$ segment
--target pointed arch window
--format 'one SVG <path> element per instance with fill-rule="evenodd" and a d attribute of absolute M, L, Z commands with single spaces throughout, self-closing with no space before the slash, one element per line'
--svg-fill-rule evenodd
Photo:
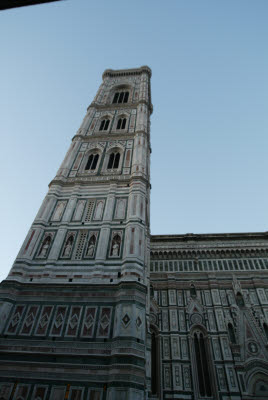
<path fill-rule="evenodd" d="M 267 341 L 268 339 L 268 326 L 265 322 L 263 325 L 263 328 L 266 335 Z"/>
<path fill-rule="evenodd" d="M 199 331 L 194 333 L 193 343 L 194 341 L 194 352 L 197 375 L 198 381 L 199 393 L 201 397 L 212 397 L 212 391 L 210 375 L 209 370 L 209 362 L 208 355 L 207 342 L 204 337 L 203 333 Z"/>
<path fill-rule="evenodd" d="M 243 295 L 239 292 L 236 294 L 236 298 L 237 304 L 238 306 L 243 307 L 245 306 Z"/>
<path fill-rule="evenodd" d="M 113 103 L 113 104 L 117 104 L 126 103 L 128 102 L 129 94 L 129 92 L 127 91 L 120 91 L 122 92 L 117 92 L 114 94 Z"/>
<path fill-rule="evenodd" d="M 228 325 L 228 332 L 230 340 L 232 344 L 235 344 L 236 342 L 235 334 L 233 326 L 230 322 Z"/>
<path fill-rule="evenodd" d="M 117 124 L 117 128 L 118 130 L 123 129 L 121 130 L 125 129 L 126 125 L 126 118 L 119 118 Z"/>
<path fill-rule="evenodd" d="M 192 284 L 191 283 L 190 289 L 190 293 L 191 297 L 196 297 L 197 295 L 195 286 Z"/>
<path fill-rule="evenodd" d="M 109 124 L 110 124 L 110 120 L 108 119 L 103 119 L 101 122 L 99 130 L 101 131 L 105 131 L 108 130 Z"/>
<path fill-rule="evenodd" d="M 88 159 L 85 169 L 86 170 L 94 170 L 96 169 L 99 158 L 99 154 L 91 154 Z"/>
<path fill-rule="evenodd" d="M 153 332 L 151 336 L 151 390 L 152 394 L 157 394 L 157 345 L 156 336 L 154 332 Z"/>
<path fill-rule="evenodd" d="M 111 152 L 109 159 L 107 169 L 118 169 L 119 165 L 120 157 L 120 153 L 118 152 L 113 152 L 112 154 Z"/>

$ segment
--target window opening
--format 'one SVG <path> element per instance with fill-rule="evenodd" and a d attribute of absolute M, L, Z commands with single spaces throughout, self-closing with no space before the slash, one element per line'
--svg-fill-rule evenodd
<path fill-rule="evenodd" d="M 242 307 L 245 306 L 244 300 L 242 295 L 239 291 L 236 296 L 236 299 L 238 306 Z"/>
<path fill-rule="evenodd" d="M 122 121 L 122 119 L 120 118 L 117 123 L 117 129 L 121 129 Z"/>
<path fill-rule="evenodd" d="M 120 129 L 125 129 L 126 125 L 126 118 L 120 118 L 117 123 L 117 127 L 118 131 Z"/>
<path fill-rule="evenodd" d="M 201 396 L 206 396 L 211 397 L 212 395 L 208 366 L 208 362 L 206 348 L 204 338 L 202 333 L 201 332 L 199 336 L 196 332 L 194 335 L 194 342 L 195 354 L 197 369 L 198 376 L 199 390 Z"/>
<path fill-rule="evenodd" d="M 99 154 L 91 154 L 88 159 L 88 161 L 86 165 L 85 170 L 95 170 L 98 162 L 99 156 Z"/>
<path fill-rule="evenodd" d="M 103 121 L 102 119 L 99 130 L 101 131 L 104 130 L 108 130 L 109 125 L 110 121 L 109 119 L 104 119 Z"/>
<path fill-rule="evenodd" d="M 116 152 L 118 153 L 111 153 L 110 155 L 108 164 L 107 169 L 117 169 L 119 166 L 120 157 L 120 153 Z"/>
<path fill-rule="evenodd" d="M 129 94 L 128 90 L 127 92 L 124 91 L 120 92 L 116 92 L 113 99 L 113 104 L 117 104 L 126 103 L 128 102 Z"/>
<path fill-rule="evenodd" d="M 268 341 L 268 327 L 266 323 L 264 323 L 263 326 L 266 336 L 266 337 Z"/>
<path fill-rule="evenodd" d="M 118 101 L 119 93 L 117 93 L 119 92 L 115 93 L 113 101 L 113 103 L 117 103 Z"/>
<path fill-rule="evenodd" d="M 106 120 L 104 128 L 104 130 L 107 130 L 109 126 L 109 122 L 111 121 L 107 120 Z"/>
<path fill-rule="evenodd" d="M 119 96 L 118 103 L 123 103 L 124 96 L 124 92 L 121 92 Z"/>
<path fill-rule="evenodd" d="M 197 293 L 196 292 L 195 286 L 192 284 L 190 287 L 190 293 L 191 297 L 196 297 Z"/>
<path fill-rule="evenodd" d="M 156 394 L 157 392 L 157 343 L 155 335 L 155 334 L 153 331 L 151 338 L 151 390 L 152 394 Z"/>
<path fill-rule="evenodd" d="M 234 329 L 231 323 L 229 323 L 228 326 L 228 332 L 231 343 L 235 344 L 236 342 L 235 334 Z"/>

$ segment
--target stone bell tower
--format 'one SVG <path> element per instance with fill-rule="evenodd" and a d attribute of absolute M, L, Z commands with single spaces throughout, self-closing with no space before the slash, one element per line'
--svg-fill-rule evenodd
<path fill-rule="evenodd" d="M 93 400 L 145 399 L 149 381 L 148 364 L 147 332 L 149 280 L 148 271 L 150 237 L 149 226 L 150 188 L 150 115 L 152 111 L 150 84 L 151 71 L 147 66 L 136 69 L 120 70 L 106 70 L 103 75 L 103 81 L 93 101 L 88 108 L 86 115 L 54 179 L 7 278 L 0 286 L 0 395 L 2 399 L 80 400 L 84 399 Z"/>

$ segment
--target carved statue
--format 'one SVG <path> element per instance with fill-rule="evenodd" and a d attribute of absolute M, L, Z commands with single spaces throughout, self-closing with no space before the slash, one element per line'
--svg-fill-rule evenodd
<path fill-rule="evenodd" d="M 44 258 L 46 257 L 50 246 L 51 240 L 51 236 L 47 236 L 44 241 L 40 250 L 39 255 L 40 257 Z"/>
<path fill-rule="evenodd" d="M 117 233 L 113 238 L 111 249 L 111 255 L 114 256 L 119 256 L 120 252 L 121 238 Z"/>
<path fill-rule="evenodd" d="M 73 236 L 70 236 L 67 241 L 64 249 L 63 256 L 68 257 L 70 256 L 72 248 L 73 242 Z"/>
<path fill-rule="evenodd" d="M 95 235 L 92 235 L 89 241 L 89 245 L 88 246 L 86 255 L 92 257 L 93 257 L 95 249 L 96 239 Z"/>
<path fill-rule="evenodd" d="M 63 202 L 59 202 L 56 207 L 55 213 L 53 219 L 54 220 L 60 220 L 63 213 L 65 207 L 65 203 Z"/>

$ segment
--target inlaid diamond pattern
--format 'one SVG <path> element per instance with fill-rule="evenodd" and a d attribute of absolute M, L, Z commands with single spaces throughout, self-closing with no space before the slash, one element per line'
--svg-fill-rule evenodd
<path fill-rule="evenodd" d="M 27 328 L 33 323 L 34 319 L 34 315 L 32 312 L 26 319 L 25 324 Z"/>
<path fill-rule="evenodd" d="M 42 317 L 40 321 L 40 324 L 41 328 L 44 328 L 47 324 L 49 320 L 48 314 L 46 312 Z"/>
<path fill-rule="evenodd" d="M 86 318 L 85 323 L 85 325 L 87 328 L 88 329 L 91 327 L 94 321 L 94 317 L 93 319 L 92 315 L 90 315 Z"/>
<path fill-rule="evenodd" d="M 12 319 L 11 324 L 12 328 L 13 327 L 19 322 L 20 318 L 20 313 L 17 312 Z"/>
<path fill-rule="evenodd" d="M 130 320 L 130 318 L 127 313 L 126 313 L 122 319 L 123 323 L 125 326 L 126 328 L 128 324 L 129 324 Z"/>
<path fill-rule="evenodd" d="M 142 324 L 142 321 L 140 317 L 138 316 L 136 320 L 136 324 L 139 329 Z"/>
<path fill-rule="evenodd" d="M 55 321 L 55 325 L 57 329 L 58 328 L 62 325 L 64 318 L 64 317 L 61 312 L 57 317 Z"/>
<path fill-rule="evenodd" d="M 100 324 L 103 330 L 109 325 L 109 319 L 107 315 L 105 313 L 101 319 L 101 320 Z"/>
<path fill-rule="evenodd" d="M 70 320 L 70 321 L 69 323 L 71 328 L 73 329 L 77 326 L 79 318 L 78 318 L 77 314 L 74 314 Z"/>

